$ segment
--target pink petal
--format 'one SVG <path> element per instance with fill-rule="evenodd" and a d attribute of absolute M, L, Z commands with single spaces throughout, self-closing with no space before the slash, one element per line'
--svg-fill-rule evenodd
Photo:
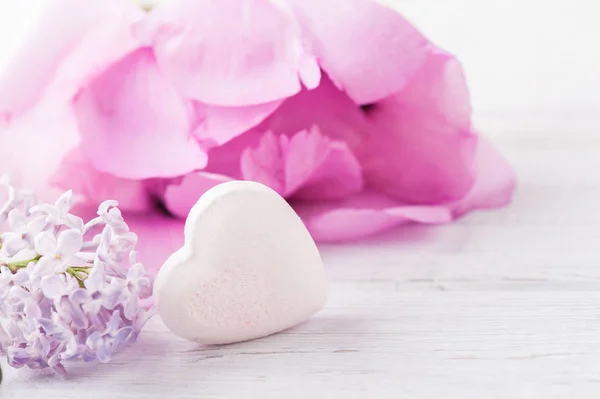
<path fill-rule="evenodd" d="M 445 223 L 451 220 L 451 213 L 445 208 L 441 206 L 413 206 L 400 204 L 380 194 L 370 191 L 366 191 L 342 200 L 332 201 L 293 203 L 293 207 L 302 219 L 314 239 L 322 242 L 352 240 L 364 237 L 408 222 L 429 223 Z"/>
<path fill-rule="evenodd" d="M 166 190 L 164 196 L 164 201 L 168 210 L 178 217 L 186 219 L 192 207 L 198 200 L 202 194 L 211 188 L 221 183 L 232 180 L 231 178 L 223 175 L 215 174 L 204 172 L 195 172 L 184 176 L 178 184 L 169 185 Z"/>
<path fill-rule="evenodd" d="M 362 104 L 375 102 L 398 91 L 407 83 L 426 60 L 427 50 L 430 45 L 427 39 L 403 17 L 395 11 L 372 0 L 289 0 L 309 38 L 322 67 L 336 83 L 344 89 L 355 102 Z"/>
<path fill-rule="evenodd" d="M 203 122 L 195 133 L 196 137 L 201 141 L 220 146 L 226 143 L 262 122 L 280 106 L 281 101 L 275 101 L 269 103 L 252 106 L 242 107 L 224 107 L 198 104 L 199 111 Z"/>
<path fill-rule="evenodd" d="M 282 196 L 286 196 L 287 191 L 286 186 L 285 161 L 286 151 L 289 144 L 289 138 L 286 136 L 277 136 L 271 132 L 267 132 L 262 138 L 258 147 L 254 148 L 247 148 L 242 154 L 240 162 L 242 175 L 245 180 L 252 180 L 263 184 L 271 188 Z"/>
<path fill-rule="evenodd" d="M 62 161 L 57 171 L 51 179 L 50 184 L 64 190 L 71 189 L 77 197 L 84 197 L 77 202 L 96 207 L 105 200 L 111 199 L 118 200 L 120 210 L 137 212 L 151 210 L 154 206 L 146 181 L 119 178 L 107 173 L 101 172 L 95 169 L 80 150 L 76 149 L 70 152 Z"/>
<path fill-rule="evenodd" d="M 324 75 L 318 88 L 311 90 L 304 90 L 295 96 L 283 102 L 281 106 L 261 124 L 238 136 L 221 146 L 212 148 L 209 153 L 209 161 L 205 171 L 227 175 L 239 179 L 243 179 L 240 167 L 240 159 L 244 151 L 250 147 L 258 147 L 266 132 L 271 131 L 277 135 L 281 134 L 290 136 L 300 131 L 308 130 L 315 126 L 319 129 L 320 133 L 336 141 L 342 142 L 354 151 L 364 145 L 364 138 L 368 136 L 370 126 L 364 114 L 348 96 L 335 87 L 328 77 Z"/>
<path fill-rule="evenodd" d="M 156 177 L 172 177 L 182 175 L 205 166 L 207 161 L 206 154 L 189 134 L 192 127 L 193 114 L 191 105 L 179 96 L 158 70 L 151 50 L 146 49 L 136 51 L 108 69 L 90 84 L 78 97 L 75 102 L 75 108 L 81 132 L 83 152 L 96 169 L 119 177 L 137 179 Z"/>
<path fill-rule="evenodd" d="M 61 161 L 67 154 L 79 145 L 78 133 L 74 117 L 69 109 L 41 107 L 23 117 L 13 119 L 10 124 L 0 131 L 0 174 L 5 172 L 10 175 L 12 183 L 19 187 L 23 187 L 35 191 L 39 199 L 43 202 L 53 203 L 63 190 L 56 189 L 51 186 L 52 176 L 59 170 Z"/>
<path fill-rule="evenodd" d="M 68 101 L 90 75 L 139 46 L 130 33 L 129 26 L 145 14 L 132 3 L 115 0 L 92 2 L 85 2 L 78 0 L 56 0 L 45 9 L 38 24 L 0 79 L 0 118 L 4 114 L 5 118 L 25 112 L 46 95 L 52 96 L 52 101 Z"/>
<path fill-rule="evenodd" d="M 300 132 L 291 138 L 286 161 L 286 174 L 288 178 L 288 192 L 295 199 L 331 199 L 340 198 L 357 193 L 363 189 L 363 180 L 360 165 L 346 143 L 330 139 L 320 134 L 319 128 L 315 127 L 309 131 Z M 312 170 L 306 167 L 313 162 Z"/>
<path fill-rule="evenodd" d="M 272 188 L 286 198 L 339 198 L 361 191 L 363 184 L 360 167 L 356 159 L 345 143 L 332 140 L 322 135 L 317 127 L 308 131 L 304 130 L 290 137 L 286 135 L 276 135 L 271 132 L 265 134 L 256 148 L 246 148 L 241 157 L 241 168 L 243 179 L 257 181 Z"/>
<path fill-rule="evenodd" d="M 293 18 L 273 2 L 266 0 L 181 0 L 160 4 L 150 13 L 149 18 L 138 25 L 137 34 L 142 42 L 152 43 L 161 69 L 167 74 L 178 90 L 186 96 L 207 104 L 226 106 L 243 106 L 260 104 L 280 100 L 295 94 L 301 90 L 301 77 L 309 87 L 314 87 L 318 84 L 319 70 L 317 63 L 303 51 L 299 29 L 295 28 Z"/>
<path fill-rule="evenodd" d="M 248 148 L 258 146 L 264 134 L 262 129 L 256 128 L 242 134 L 221 146 L 217 147 L 211 148 L 209 152 L 209 160 L 207 166 L 203 171 L 229 176 L 236 179 L 243 179 L 240 167 L 240 160 L 243 152 Z"/>
<path fill-rule="evenodd" d="M 313 126 L 317 126 L 322 134 L 336 140 L 344 142 L 353 150 L 361 147 L 368 132 L 371 128 L 363 112 L 349 97 L 335 86 L 328 76 L 324 75 L 318 88 L 311 90 L 304 90 L 297 95 L 285 101 L 258 129 L 265 131 L 270 130 L 276 133 L 292 134 L 299 131 L 309 129 Z"/>
<path fill-rule="evenodd" d="M 465 198 L 458 201 L 450 207 L 456 216 L 461 215 L 473 209 L 489 209 L 503 206 L 508 204 L 512 199 L 516 184 L 516 175 L 506 160 L 486 141 L 480 139 L 478 144 L 477 153 L 477 171 L 475 183 Z"/>
<path fill-rule="evenodd" d="M 453 201 L 462 198 L 472 187 L 475 175 L 475 154 L 477 138 L 471 131 L 470 122 L 471 111 L 468 93 L 462 70 L 458 62 L 449 55 L 436 51 L 431 54 L 428 61 L 404 90 L 376 104 L 365 112 L 372 123 L 371 131 L 358 151 L 366 180 L 370 187 L 403 202 L 426 204 L 434 204 Z"/>

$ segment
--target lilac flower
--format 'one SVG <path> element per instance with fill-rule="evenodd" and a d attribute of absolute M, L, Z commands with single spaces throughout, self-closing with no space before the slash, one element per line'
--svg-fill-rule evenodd
<path fill-rule="evenodd" d="M 114 352 L 135 341 L 144 324 L 154 313 L 154 309 L 146 309 L 139 303 L 152 295 L 151 283 L 136 255 L 137 235 L 130 231 L 114 201 L 106 201 L 99 208 L 97 217 L 85 224 L 82 219 L 69 213 L 72 200 L 72 192 L 65 193 L 53 204 L 35 204 L 30 193 L 17 190 L 9 184 L 8 179 L 3 178 L 0 183 L 8 189 L 8 200 L 0 208 L 0 227 L 8 226 L 9 230 L 0 235 L 0 352 L 7 354 L 8 364 L 14 367 L 51 368 L 63 376 L 65 372 L 63 362 L 68 359 L 109 362 Z"/>
<path fill-rule="evenodd" d="M 38 267 L 43 268 L 51 268 L 50 272 L 64 273 L 68 267 L 79 263 L 79 259 L 74 256 L 81 250 L 83 243 L 83 236 L 81 232 L 75 229 L 71 229 L 60 232 L 57 236 L 49 231 L 45 231 L 39 234 L 35 237 L 35 251 L 43 257 L 38 262 Z"/>
<path fill-rule="evenodd" d="M 86 345 L 91 349 L 96 351 L 96 355 L 98 360 L 103 363 L 109 362 L 111 353 L 117 350 L 119 346 L 126 342 L 133 333 L 133 328 L 130 326 L 126 326 L 122 327 L 120 322 L 121 318 L 120 310 L 116 310 L 112 315 L 104 331 L 96 331 L 90 334 L 86 341 Z"/>
<path fill-rule="evenodd" d="M 46 221 L 40 217 L 29 220 L 19 209 L 13 209 L 8 214 L 8 221 L 11 231 L 2 234 L 1 239 L 4 249 L 8 256 L 13 256 L 20 251 L 24 249 L 33 249 L 33 238 L 43 229 Z"/>
<path fill-rule="evenodd" d="M 67 226 L 73 229 L 77 229 L 82 230 L 84 225 L 82 219 L 67 212 L 71 209 L 73 193 L 69 190 L 61 195 L 54 205 L 48 204 L 41 204 L 34 206 L 30 209 L 30 213 L 41 213 L 45 215 L 47 223 L 49 223 L 55 226 L 60 226 L 62 225 Z"/>
<path fill-rule="evenodd" d="M 0 206 L 0 225 L 2 225 L 6 220 L 10 212 L 14 209 L 21 207 L 28 213 L 28 211 L 36 202 L 35 196 L 32 192 L 24 190 L 17 190 L 10 184 L 10 180 L 6 174 L 3 174 L 0 178 L 0 185 L 5 187 L 8 195 L 8 199 L 4 204 Z"/>

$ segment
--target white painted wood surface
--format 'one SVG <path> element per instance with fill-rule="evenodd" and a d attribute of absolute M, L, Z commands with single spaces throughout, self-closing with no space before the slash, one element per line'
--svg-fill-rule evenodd
<path fill-rule="evenodd" d="M 410 226 L 357 244 L 321 247 L 332 284 L 328 307 L 309 322 L 275 337 L 213 349 L 185 342 L 168 333 L 158 318 L 152 321 L 136 346 L 118 356 L 114 363 L 71 368 L 69 379 L 59 380 L 49 374 L 5 369 L 5 381 L 0 390 L 0 399 L 188 398 L 491 398 L 598 398 L 600 394 L 600 127 L 596 54 L 584 44 L 600 40 L 600 30 L 584 23 L 597 3 L 583 0 L 555 1 L 522 0 L 513 11 L 495 4 L 493 11 L 480 4 L 472 14 L 450 13 L 448 2 L 399 0 L 413 18 L 436 39 L 462 55 L 473 84 L 478 122 L 516 167 L 521 182 L 513 205 L 505 210 L 472 214 L 452 225 L 434 228 Z M 524 48 L 536 49 L 531 33 L 539 40 L 551 34 L 566 55 L 551 62 L 544 46 L 532 56 Z M 497 49 L 501 67 L 494 71 L 486 42 L 507 44 Z M 532 29 L 523 19 L 536 17 L 539 27 L 551 27 L 555 30 Z M 567 14 L 570 28 L 557 22 L 561 12 Z M 580 50 L 578 56 L 567 50 L 569 41 Z M 456 0 L 463 8 L 474 3 Z M 483 24 L 478 13 L 484 13 L 488 22 Z"/>

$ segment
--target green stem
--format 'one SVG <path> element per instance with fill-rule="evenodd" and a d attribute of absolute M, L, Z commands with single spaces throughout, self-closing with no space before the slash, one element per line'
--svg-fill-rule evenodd
<path fill-rule="evenodd" d="M 75 270 L 76 268 L 71 267 L 66 270 L 66 273 L 70 275 L 77 280 L 80 287 L 81 288 L 85 288 L 85 286 L 84 282 L 86 278 L 87 277 L 82 276 L 79 271 Z"/>
<path fill-rule="evenodd" d="M 79 267 L 70 267 L 70 269 L 72 269 L 76 271 L 85 273 L 88 274 L 92 267 L 90 266 L 81 266 Z"/>
<path fill-rule="evenodd" d="M 92 267 L 89 266 L 75 266 L 67 268 L 66 273 L 70 275 L 77 280 L 80 287 L 85 288 L 84 280 L 85 281 Z M 18 261 L 7 263 L 0 263 L 0 265 L 6 266 L 13 274 L 17 273 L 19 269 L 26 268 L 31 262 L 37 263 L 41 259 L 41 255 L 36 255 L 35 257 L 27 260 Z"/>
<path fill-rule="evenodd" d="M 9 269 L 13 274 L 17 273 L 18 269 L 26 268 L 29 264 L 33 262 L 36 263 L 41 259 L 41 255 L 36 255 L 35 257 L 31 259 L 18 261 L 7 263 L 1 263 L 1 265 L 3 265 L 9 268 Z"/>

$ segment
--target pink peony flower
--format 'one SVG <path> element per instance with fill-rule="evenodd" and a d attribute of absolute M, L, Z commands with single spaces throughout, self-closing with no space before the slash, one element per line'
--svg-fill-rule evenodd
<path fill-rule="evenodd" d="M 22 185 L 36 189 L 71 189 L 81 194 L 80 203 L 96 205 L 107 197 L 118 199 L 124 211 L 141 213 L 140 222 L 152 232 L 168 227 L 174 246 L 179 244 L 181 223 L 169 220 L 164 214 L 183 219 L 201 194 L 218 183 L 233 179 L 255 180 L 270 186 L 291 202 L 317 241 L 353 240 L 406 222 L 445 223 L 471 210 L 502 206 L 510 201 L 516 180 L 508 163 L 472 128 L 470 99 L 461 65 L 452 55 L 436 47 L 397 12 L 371 0 L 172 0 L 160 3 L 147 12 L 129 0 L 88 1 L 56 0 L 0 81 L 0 119 L 4 120 L 0 168 L 22 179 Z M 142 254 L 145 264 L 160 264 L 163 256 Z"/>

